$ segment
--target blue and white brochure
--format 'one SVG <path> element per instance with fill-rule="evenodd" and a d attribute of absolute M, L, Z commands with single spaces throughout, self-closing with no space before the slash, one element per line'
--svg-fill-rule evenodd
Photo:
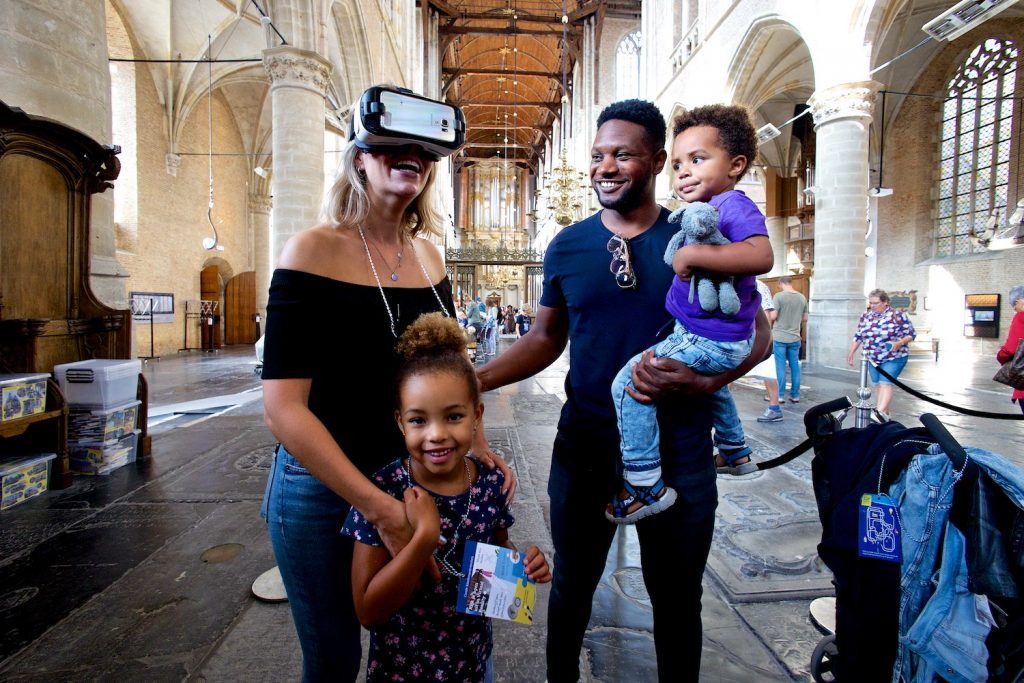
<path fill-rule="evenodd" d="M 459 612 L 475 616 L 483 616 L 528 624 L 533 624 L 533 612 L 536 600 L 536 583 L 526 578 L 525 565 L 525 555 L 515 550 L 470 540 L 466 545 L 462 566 L 463 576 L 459 586 L 457 608 Z"/>

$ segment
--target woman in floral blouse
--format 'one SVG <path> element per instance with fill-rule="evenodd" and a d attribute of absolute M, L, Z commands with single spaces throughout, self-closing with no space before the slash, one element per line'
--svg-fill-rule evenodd
<path fill-rule="evenodd" d="M 906 365 L 909 355 L 908 345 L 917 335 L 906 313 L 892 309 L 889 305 L 889 296 L 884 290 L 876 289 L 868 294 L 869 308 L 860 318 L 847 359 L 849 365 L 853 365 L 855 352 L 863 344 L 865 354 L 869 361 L 869 373 L 876 386 L 878 395 L 877 411 L 887 420 L 894 385 L 875 368 L 879 367 L 893 377 L 898 377 Z"/>

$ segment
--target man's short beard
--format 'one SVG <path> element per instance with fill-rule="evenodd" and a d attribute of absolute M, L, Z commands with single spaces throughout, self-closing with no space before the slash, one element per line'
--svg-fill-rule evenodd
<path fill-rule="evenodd" d="M 612 210 L 623 214 L 644 204 L 647 191 L 646 185 L 633 184 L 627 190 L 616 199 L 611 201 L 604 200 L 599 192 L 595 193 L 599 202 L 604 209 Z"/>

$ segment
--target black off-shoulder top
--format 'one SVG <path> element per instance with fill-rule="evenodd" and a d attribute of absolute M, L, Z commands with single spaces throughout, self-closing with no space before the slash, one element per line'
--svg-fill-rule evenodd
<path fill-rule="evenodd" d="M 399 361 L 379 287 L 357 284 L 299 271 L 279 268 L 274 272 L 269 292 L 264 353 L 263 379 L 312 379 L 308 405 L 312 413 L 324 424 L 348 458 L 367 476 L 405 452 L 404 441 L 393 417 L 396 406 L 395 382 Z M 396 322 L 398 335 L 421 314 L 441 310 L 437 298 L 429 286 L 414 288 L 391 287 L 384 290 Z M 434 286 L 450 316 L 455 316 L 451 284 L 447 277 Z"/>

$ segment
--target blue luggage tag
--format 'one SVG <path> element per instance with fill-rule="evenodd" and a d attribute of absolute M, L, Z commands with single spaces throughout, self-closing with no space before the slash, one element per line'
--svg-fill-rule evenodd
<path fill-rule="evenodd" d="M 889 496 L 882 494 L 863 494 L 859 511 L 859 529 L 858 550 L 859 556 L 899 563 L 902 561 L 900 524 L 896 505 Z"/>

